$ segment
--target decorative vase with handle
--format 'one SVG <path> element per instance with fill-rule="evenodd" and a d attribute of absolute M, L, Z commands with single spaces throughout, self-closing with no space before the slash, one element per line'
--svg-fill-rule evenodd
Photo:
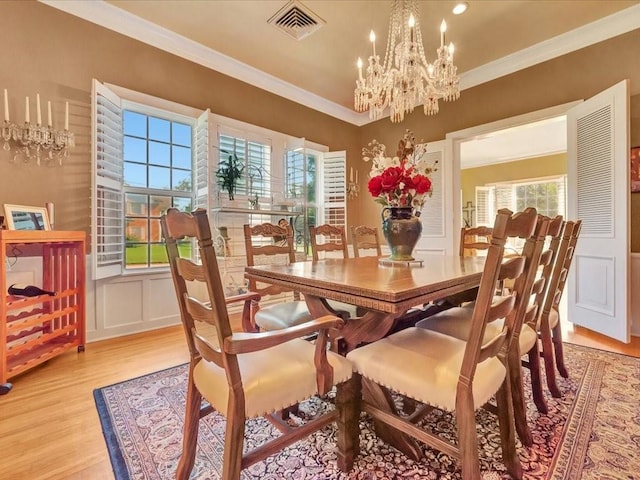
<path fill-rule="evenodd" d="M 412 207 L 385 207 L 382 211 L 382 231 L 391 251 L 390 260 L 395 261 L 410 261 L 414 260 L 412 253 L 420 237 L 422 230 L 422 225 L 418 216 L 415 215 Z"/>

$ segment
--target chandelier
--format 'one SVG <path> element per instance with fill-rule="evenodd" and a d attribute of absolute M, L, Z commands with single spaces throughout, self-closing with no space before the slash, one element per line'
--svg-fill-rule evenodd
<path fill-rule="evenodd" d="M 413 111 L 415 105 L 423 104 L 425 115 L 432 115 L 438 113 L 438 100 L 452 101 L 459 98 L 459 79 L 453 61 L 454 48 L 452 43 L 445 45 L 446 24 L 443 19 L 440 29 L 440 46 L 437 50 L 437 59 L 432 63 L 427 62 L 424 51 L 419 20 L 418 6 L 416 0 L 393 0 L 386 51 L 383 65 L 375 49 L 375 34 L 371 30 L 372 54 L 369 58 L 365 77 L 362 72 L 363 62 L 358 58 L 358 75 L 355 92 L 355 108 L 359 113 L 369 109 L 369 116 L 373 121 L 382 118 L 384 110 L 388 106 L 390 110 L 390 118 L 392 122 L 402 122 L 405 114 Z"/>

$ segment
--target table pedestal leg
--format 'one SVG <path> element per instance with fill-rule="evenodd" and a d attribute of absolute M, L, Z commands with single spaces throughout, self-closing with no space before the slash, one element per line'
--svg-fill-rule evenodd
<path fill-rule="evenodd" d="M 411 437 L 381 422 L 374 420 L 374 425 L 377 436 L 406 455 L 413 460 L 418 461 L 423 457 L 422 451 L 417 441 Z M 380 409 L 389 411 L 397 415 L 397 411 L 390 393 L 387 389 L 363 377 L 362 382 L 362 391 L 364 402 L 374 405 Z"/>

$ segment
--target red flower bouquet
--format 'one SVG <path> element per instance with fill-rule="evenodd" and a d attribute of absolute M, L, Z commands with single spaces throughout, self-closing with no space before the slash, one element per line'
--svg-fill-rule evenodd
<path fill-rule="evenodd" d="M 363 161 L 373 161 L 368 186 L 368 190 L 378 203 L 390 207 L 411 207 L 416 211 L 420 211 L 424 204 L 426 197 L 432 194 L 432 183 L 429 175 L 436 171 L 437 161 L 433 164 L 427 164 L 423 158 L 426 152 L 427 147 L 426 143 L 416 144 L 414 134 L 408 129 L 398 143 L 398 150 L 395 157 L 385 157 L 386 147 L 375 139 L 362 149 Z"/>

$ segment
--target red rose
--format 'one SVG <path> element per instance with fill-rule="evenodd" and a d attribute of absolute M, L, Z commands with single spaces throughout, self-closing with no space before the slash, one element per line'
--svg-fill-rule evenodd
<path fill-rule="evenodd" d="M 403 169 L 400 167 L 389 167 L 383 171 L 384 172 L 380 175 L 381 179 L 381 187 L 383 192 L 391 192 L 396 189 L 396 188 L 403 178 Z"/>
<path fill-rule="evenodd" d="M 416 191 L 417 194 L 423 194 L 429 192 L 431 189 L 431 182 L 429 178 L 421 174 L 417 174 L 412 178 L 413 187 Z"/>
<path fill-rule="evenodd" d="M 372 196 L 376 197 L 380 195 L 382 192 L 382 181 L 381 176 L 375 176 L 370 179 L 368 183 L 368 189 Z"/>

